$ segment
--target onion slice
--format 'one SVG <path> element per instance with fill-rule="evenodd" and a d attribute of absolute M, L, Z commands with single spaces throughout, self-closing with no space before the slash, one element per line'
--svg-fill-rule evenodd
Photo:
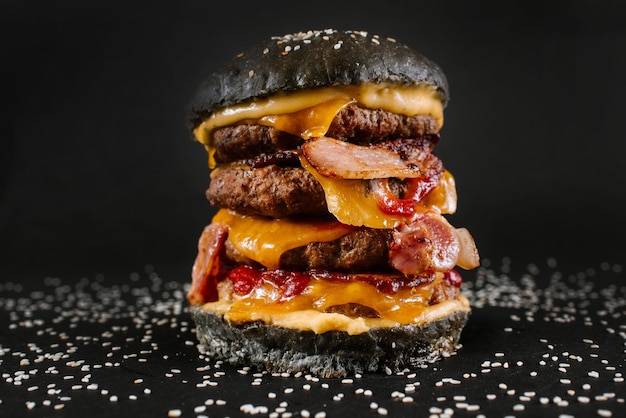
<path fill-rule="evenodd" d="M 456 233 L 459 243 L 460 248 L 457 263 L 458 266 L 466 270 L 470 270 L 479 266 L 480 262 L 479 254 L 473 238 L 469 231 L 465 228 L 457 228 Z"/>
<path fill-rule="evenodd" d="M 410 166 L 396 153 L 390 150 L 379 147 L 370 147 L 357 145 L 327 137 L 321 137 L 304 142 L 302 148 L 303 154 L 307 160 L 320 174 L 329 177 L 348 179 L 373 179 L 394 177 L 403 179 L 420 177 L 422 174 L 418 167 Z"/>

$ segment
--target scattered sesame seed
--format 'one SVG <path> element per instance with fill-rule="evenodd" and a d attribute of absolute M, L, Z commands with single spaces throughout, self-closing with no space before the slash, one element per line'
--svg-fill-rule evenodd
<path fill-rule="evenodd" d="M 178 338 L 180 350 L 195 356 L 194 328 L 184 316 L 184 285 L 164 281 L 155 274 L 148 279 L 137 273 L 126 287 L 106 284 L 103 278 L 82 280 L 74 288 L 59 279 L 47 279 L 41 289 L 33 293 L 15 294 L 6 283 L 0 283 L 0 320 L 9 320 L 4 332 L 29 331 L 33 339 L 15 347 L 0 346 L 1 382 L 33 398 L 19 404 L 22 409 L 46 408 L 64 409 L 85 392 L 97 391 L 104 401 L 122 403 L 126 399 L 138 402 L 155 400 L 138 394 L 152 394 L 146 384 L 182 385 L 189 381 L 192 391 L 211 391 L 222 400 L 208 399 L 194 410 L 195 414 L 214 415 L 208 408 L 227 404 L 250 411 L 277 417 L 301 416 L 322 418 L 327 414 L 300 403 L 295 411 L 279 398 L 289 394 L 295 405 L 299 393 L 313 398 L 323 406 L 332 398 L 350 405 L 356 396 L 374 396 L 372 389 L 367 389 L 368 374 L 328 380 L 304 373 L 270 373 L 243 367 L 237 370 L 224 362 L 211 360 L 199 354 L 199 364 L 178 362 L 179 354 L 165 351 L 156 336 L 161 330 Z M 612 352 L 616 342 L 621 345 L 626 337 L 626 328 L 623 324 L 624 287 L 613 286 L 602 289 L 597 283 L 588 281 L 593 272 L 588 270 L 578 275 L 554 274 L 545 276 L 547 284 L 542 285 L 548 262 L 529 265 L 525 276 L 519 277 L 483 266 L 477 272 L 475 283 L 467 283 L 466 293 L 475 309 L 503 307 L 517 309 L 509 320 L 521 323 L 545 320 L 547 338 L 524 339 L 537 360 L 513 358 L 508 349 L 498 345 L 498 338 L 525 338 L 525 327 L 496 328 L 493 349 L 469 369 L 444 372 L 434 362 L 399 371 L 387 369 L 389 393 L 396 402 L 389 411 L 373 398 L 370 407 L 379 414 L 401 415 L 414 404 L 422 405 L 424 395 L 440 404 L 439 413 L 430 413 L 441 417 L 480 411 L 486 401 L 507 402 L 512 414 L 518 410 L 533 414 L 534 398 L 541 405 L 553 404 L 557 408 L 572 407 L 572 403 L 585 404 L 602 403 L 595 410 L 598 416 L 615 417 L 626 401 L 619 393 L 623 381 L 621 352 Z M 234 377 L 255 391 L 272 388 L 266 397 L 282 404 L 275 409 L 246 402 L 245 395 L 235 398 L 218 387 L 218 381 Z M 143 370 L 154 359 L 165 366 L 155 369 L 160 379 L 141 372 L 112 386 L 103 376 L 114 369 L 128 366 L 127 370 Z M 568 340 L 549 333 L 549 327 L 573 322 L 585 327 L 591 325 L 586 339 Z M 481 402 L 471 403 L 463 390 L 467 384 L 481 385 L 487 392 Z M 550 396 L 534 390 L 537 381 L 522 376 L 543 377 L 562 383 L 550 389 Z M 360 379 L 358 388 L 337 394 L 341 384 L 354 384 L 354 379 Z M 50 311 L 53 300 L 65 300 L 64 311 Z M 95 348 L 100 357 L 85 360 L 79 356 Z M 116 305 L 120 294 L 134 299 L 126 305 Z M 507 367 L 516 367 L 519 379 L 509 379 Z M 606 383 L 616 386 L 615 392 L 600 392 Z M 8 398 L 0 401 L 0 416 L 4 414 Z M 44 318 L 55 314 L 61 326 Z M 308 42 L 291 43 L 293 52 Z M 79 304 L 81 299 L 89 301 L 89 310 Z M 425 390 L 418 390 L 420 383 L 406 380 L 420 379 Z M 588 383 L 576 380 L 579 375 L 588 377 Z M 280 378 L 280 389 L 270 386 Z M 596 270 L 614 272 L 613 265 L 609 263 L 606 270 Z M 72 300 L 73 291 L 82 297 Z M 44 335 L 50 342 L 41 342 Z M 503 263 L 508 270 L 511 262 Z"/>

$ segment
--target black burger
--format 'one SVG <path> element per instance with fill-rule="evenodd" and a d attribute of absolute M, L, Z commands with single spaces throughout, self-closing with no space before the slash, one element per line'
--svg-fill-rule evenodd
<path fill-rule="evenodd" d="M 478 267 L 479 257 L 473 238 L 465 228 L 455 228 L 443 217 L 456 211 L 455 180 L 432 150 L 439 139 L 448 92 L 447 80 L 438 65 L 401 43 L 360 31 L 322 30 L 274 37 L 240 54 L 202 83 L 190 106 L 190 124 L 196 140 L 205 146 L 212 171 L 206 197 L 219 210 L 201 234 L 188 295 L 191 314 L 196 324 L 200 350 L 210 357 L 274 372 L 305 372 L 328 378 L 356 373 L 401 370 L 455 352 L 472 308 L 460 291 L 462 279 L 458 270 Z"/>

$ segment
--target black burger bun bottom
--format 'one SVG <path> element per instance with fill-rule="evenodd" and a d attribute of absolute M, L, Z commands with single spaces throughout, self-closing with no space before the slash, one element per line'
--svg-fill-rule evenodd
<path fill-rule="evenodd" d="M 208 151 L 211 180 L 205 196 L 219 210 L 200 237 L 188 297 L 201 352 L 208 357 L 272 372 L 309 373 L 328 378 L 366 372 L 395 372 L 454 354 L 471 312 L 468 300 L 460 294 L 461 277 L 454 267 L 476 268 L 478 257 L 471 235 L 463 228 L 454 228 L 442 216 L 456 211 L 456 191 L 453 178 L 432 151 L 438 140 L 449 95 L 447 80 L 438 65 L 400 42 L 359 31 L 323 30 L 276 36 L 242 53 L 206 78 L 189 105 L 189 128 Z"/>
<path fill-rule="evenodd" d="M 310 373 L 320 377 L 333 378 L 367 372 L 394 372 L 432 362 L 456 352 L 462 331 L 470 315 L 470 309 L 455 310 L 438 319 L 419 325 L 412 324 L 386 328 L 374 328 L 354 336 L 342 331 L 330 331 L 319 334 L 312 331 L 269 325 L 261 321 L 234 323 L 227 321 L 221 314 L 205 310 L 200 306 L 191 306 L 190 311 L 197 328 L 196 333 L 200 342 L 199 351 L 211 358 L 218 358 L 236 366 L 254 366 L 273 373 Z"/>

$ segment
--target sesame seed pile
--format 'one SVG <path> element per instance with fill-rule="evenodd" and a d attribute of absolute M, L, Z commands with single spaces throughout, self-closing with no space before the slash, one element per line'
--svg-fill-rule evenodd
<path fill-rule="evenodd" d="M 4 277 L 0 283 L 0 416 L 113 416 L 117 413 L 156 417 L 229 417 L 255 415 L 271 417 L 330 417 L 350 413 L 361 417 L 376 416 L 485 417 L 493 416 L 626 417 L 624 362 L 626 355 L 626 284 L 621 264 L 605 263 L 574 272 L 562 272 L 554 258 L 518 267 L 509 257 L 495 262 L 486 259 L 478 270 L 464 273 L 463 291 L 474 307 L 457 353 L 441 360 L 397 373 L 356 375 L 341 379 L 323 379 L 304 373 L 273 374 L 245 367 L 234 367 L 198 354 L 193 324 L 186 309 L 187 281 L 159 275 L 151 265 L 127 275 L 99 275 L 78 280 L 48 277 L 23 283 Z"/>

